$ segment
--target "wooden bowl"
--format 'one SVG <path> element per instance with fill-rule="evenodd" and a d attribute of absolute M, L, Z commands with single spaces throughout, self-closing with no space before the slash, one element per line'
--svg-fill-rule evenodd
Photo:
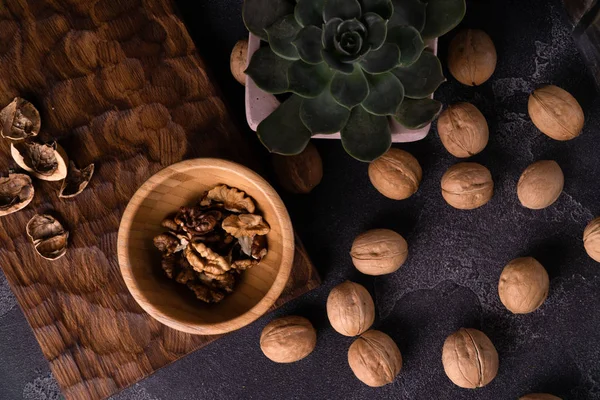
<path fill-rule="evenodd" d="M 281 199 L 274 189 L 260 176 L 246 167 L 225 160 L 205 158 L 184 161 L 165 168 L 147 180 L 133 196 L 124 212 L 118 234 L 118 259 L 123 278 L 132 296 L 145 311 L 157 320 L 174 329 L 193 334 L 212 335 L 225 333 L 244 327 L 259 318 L 272 306 L 283 290 L 290 275 L 294 253 L 294 237 L 292 225 L 287 211 Z M 258 266 L 244 272 L 234 291 L 219 303 L 208 305 L 196 299 L 187 287 L 167 278 L 161 268 L 161 254 L 153 245 L 153 237 L 165 231 L 161 224 L 162 219 L 184 205 L 194 204 L 202 193 L 219 184 L 224 184 L 244 191 L 255 200 L 257 207 L 271 227 L 271 232 L 267 235 L 268 253 Z"/>

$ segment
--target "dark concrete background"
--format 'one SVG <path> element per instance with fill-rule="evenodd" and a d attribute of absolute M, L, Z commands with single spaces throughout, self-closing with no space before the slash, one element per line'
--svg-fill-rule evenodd
<path fill-rule="evenodd" d="M 435 95 L 446 104 L 467 100 L 475 104 L 489 120 L 490 142 L 484 151 L 472 159 L 490 168 L 495 182 L 495 196 L 486 206 L 472 211 L 453 210 L 441 198 L 439 183 L 443 172 L 457 161 L 443 149 L 434 128 L 422 142 L 396 146 L 415 154 L 425 172 L 420 190 L 409 199 L 401 202 L 385 199 L 369 184 L 366 165 L 348 157 L 338 141 L 315 141 L 324 161 L 324 181 L 308 196 L 284 196 L 296 227 L 323 278 L 323 286 L 254 323 L 165 368 L 118 395 L 114 399 L 144 400 L 167 399 L 322 399 L 394 398 L 399 399 L 512 399 L 529 392 L 550 392 L 565 399 L 600 399 L 600 266 L 585 255 L 581 239 L 584 226 L 600 212 L 599 146 L 600 103 L 591 79 L 571 37 L 571 29 L 559 0 L 471 0 L 462 26 L 483 28 L 491 35 L 498 51 L 498 67 L 493 77 L 478 89 L 461 86 L 446 72 L 448 80 Z M 347 350 L 353 339 L 334 333 L 326 318 L 325 301 L 330 289 L 347 278 L 364 284 L 375 298 L 378 315 L 374 328 L 387 332 L 398 344 L 404 357 L 404 367 L 394 383 L 374 390 L 358 382 L 347 365 Z M 59 390 L 17 304 L 0 272 L 0 399 L 59 399 Z M 235 42 L 246 34 L 241 19 L 241 0 L 177 1 L 192 35 L 221 88 L 239 124 L 244 127 L 243 90 L 229 75 L 229 53 Z M 484 331 L 496 346 L 501 361 L 497 378 L 485 388 L 472 391 L 456 388 L 443 373 L 440 351 L 445 337 L 460 327 L 473 327 Z M 536 130 L 527 115 L 527 96 L 532 89 L 546 83 L 556 84 L 571 92 L 582 103 L 587 121 L 582 136 L 569 142 L 553 141 Z M 544 305 L 533 314 L 516 316 L 504 309 L 497 296 L 497 282 L 503 267 L 511 258 L 532 254 L 547 268 L 551 279 L 550 295 Z M 348 253 L 354 236 L 369 228 L 392 228 L 406 237 L 411 255 L 404 266 L 394 274 L 376 278 L 363 275 L 354 270 Z M 258 344 L 260 331 L 272 318 L 290 314 L 306 315 L 318 330 L 318 346 L 309 357 L 291 365 L 278 365 L 263 357 Z M 516 181 L 525 167 L 538 159 L 555 159 L 565 173 L 565 190 L 557 202 L 546 210 L 534 211 L 521 208 L 516 197 Z M 441 60 L 455 31 L 440 39 Z M 270 156 L 252 139 L 266 162 Z"/>

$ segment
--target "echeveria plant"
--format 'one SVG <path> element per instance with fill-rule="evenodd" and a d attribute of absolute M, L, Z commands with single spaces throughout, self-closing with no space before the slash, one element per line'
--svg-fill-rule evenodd
<path fill-rule="evenodd" d="M 425 40 L 433 39 L 449 31 L 461 21 L 465 12 L 465 0 L 296 0 L 245 0 L 243 14 L 247 29 L 268 43 L 254 53 L 246 72 L 262 90 L 273 94 L 292 93 L 279 107 L 258 126 L 257 134 L 265 146 L 272 152 L 288 155 L 297 154 L 303 150 L 313 134 L 341 133 L 342 144 L 349 154 L 362 161 L 372 161 L 387 151 L 391 144 L 391 135 L 388 118 L 392 116 L 407 128 L 415 129 L 425 126 L 437 116 L 442 105 L 429 97 L 445 79 L 438 58 L 425 48 Z"/>

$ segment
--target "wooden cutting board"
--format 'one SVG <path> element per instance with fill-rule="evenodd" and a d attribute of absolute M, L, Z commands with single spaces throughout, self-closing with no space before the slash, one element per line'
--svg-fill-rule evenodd
<path fill-rule="evenodd" d="M 67 399 L 94 399 L 105 398 L 217 338 L 179 333 L 151 319 L 134 301 L 121 278 L 117 262 L 116 239 L 121 215 L 130 197 L 147 178 L 164 167 L 183 159 L 206 156 L 226 158 L 256 167 L 244 137 L 235 127 L 183 24 L 168 0 L 8 0 L 0 2 L 0 105 L 8 104 L 15 96 L 26 97 L 41 110 L 43 139 L 56 138 L 79 167 L 94 162 L 97 169 L 90 185 L 81 195 L 71 200 L 60 200 L 57 195 L 60 183 L 35 181 L 35 200 L 25 210 L 0 219 L 0 264 Z M 55 262 L 46 261 L 37 256 L 25 233 L 25 224 L 36 213 L 51 212 L 60 218 L 71 232 L 69 249 L 66 256 Z M 292 277 L 277 306 L 317 286 L 319 279 L 301 244 L 298 244 Z M 0 170 L 3 174 L 15 166 L 9 154 L 9 142 L 0 141 Z"/>

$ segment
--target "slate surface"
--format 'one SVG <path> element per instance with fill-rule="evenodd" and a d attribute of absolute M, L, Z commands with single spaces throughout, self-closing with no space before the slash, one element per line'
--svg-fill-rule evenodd
<path fill-rule="evenodd" d="M 497 46 L 499 65 L 492 79 L 478 88 L 463 87 L 450 77 L 435 95 L 445 103 L 470 100 L 486 115 L 490 128 L 490 142 L 485 151 L 472 159 L 490 168 L 497 187 L 492 201 L 480 209 L 468 212 L 451 209 L 441 198 L 439 182 L 443 172 L 457 161 L 444 150 L 434 130 L 421 142 L 399 146 L 415 155 L 425 171 L 420 191 L 408 201 L 398 202 L 382 198 L 369 183 L 366 165 L 350 159 L 337 141 L 317 141 L 317 146 L 324 159 L 324 180 L 309 196 L 285 196 L 292 218 L 325 282 L 320 288 L 288 304 L 250 326 L 232 334 L 166 368 L 114 397 L 119 400 L 268 398 L 347 399 L 378 398 L 417 399 L 515 399 L 526 392 L 547 391 L 568 399 L 600 399 L 600 266 L 585 255 L 580 237 L 587 222 L 600 213 L 600 137 L 600 100 L 570 34 L 570 28 L 560 0 L 470 1 L 464 26 L 486 29 Z M 335 333 L 328 324 L 324 306 L 329 289 L 347 278 L 363 283 L 374 296 L 379 314 L 374 327 L 388 333 L 398 343 L 404 358 L 404 369 L 393 384 L 378 389 L 368 388 L 355 379 L 347 364 L 346 353 L 352 340 Z M 2 275 L 0 279 L 0 399 L 60 399 L 58 388 Z M 243 89 L 228 75 L 229 51 L 244 32 L 240 17 L 242 0 L 178 1 L 191 33 L 242 126 L 243 122 Z M 493 340 L 500 355 L 499 376 L 484 389 L 469 391 L 456 388 L 444 375 L 440 359 L 445 336 L 462 326 L 481 329 Z M 534 87 L 547 83 L 559 84 L 580 100 L 587 118 L 583 135 L 570 142 L 555 142 L 538 132 L 527 117 L 527 95 Z M 551 280 L 550 296 L 535 314 L 514 317 L 501 306 L 495 289 L 502 268 L 511 258 L 533 254 L 547 267 Z M 274 317 L 295 313 L 309 317 L 318 330 L 318 346 L 308 358 L 291 365 L 275 365 L 262 355 L 257 342 L 263 326 Z M 393 275 L 375 278 L 362 275 L 353 268 L 348 253 L 353 238 L 363 230 L 381 227 L 398 230 L 409 242 L 410 255 L 406 264 Z M 517 203 L 515 188 L 520 173 L 529 163 L 541 159 L 556 159 L 565 173 L 565 191 L 554 205 L 543 211 L 527 211 Z M 443 61 L 452 32 L 439 41 Z"/>

